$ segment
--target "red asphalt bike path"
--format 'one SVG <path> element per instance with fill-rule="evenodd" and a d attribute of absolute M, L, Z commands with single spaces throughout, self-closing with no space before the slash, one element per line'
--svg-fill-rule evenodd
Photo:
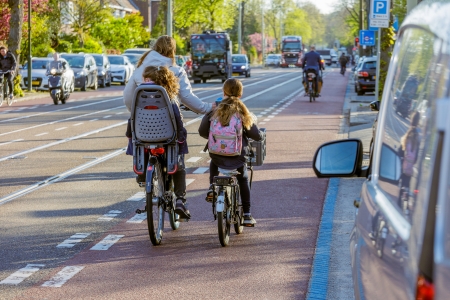
<path fill-rule="evenodd" d="M 232 227 L 229 247 L 221 247 L 218 239 L 217 222 L 213 221 L 211 205 L 204 200 L 208 185 L 208 172 L 201 174 L 188 174 L 188 178 L 196 178 L 188 188 L 188 196 L 192 218 L 188 223 L 181 223 L 179 230 L 173 231 L 167 221 L 162 244 L 154 248 L 149 241 L 146 221 L 139 224 L 126 223 L 131 215 L 71 259 L 53 270 L 48 280 L 66 266 L 84 266 L 81 271 L 59 288 L 42 287 L 43 281 L 25 291 L 17 299 L 232 299 L 240 296 L 249 299 L 305 299 L 307 291 L 323 204 L 329 180 L 316 178 L 311 166 L 314 153 L 318 146 L 327 141 L 337 139 L 348 78 L 339 74 L 339 70 L 332 70 L 325 78 L 321 97 L 312 103 L 302 94 L 293 98 L 293 102 L 283 109 L 282 104 L 275 108 L 283 110 L 260 126 L 267 129 L 267 155 L 263 166 L 254 168 L 252 191 L 252 214 L 258 222 L 254 228 L 244 228 L 242 235 L 236 235 Z M 88 250 L 108 234 L 125 235 L 107 251 Z M 135 205 L 143 208 L 144 200 Z"/>

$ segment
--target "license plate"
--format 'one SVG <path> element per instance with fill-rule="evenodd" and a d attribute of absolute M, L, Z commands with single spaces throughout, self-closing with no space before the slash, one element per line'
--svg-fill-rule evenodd
<path fill-rule="evenodd" d="M 241 74 L 237 73 L 232 73 L 233 76 L 239 76 Z"/>
<path fill-rule="evenodd" d="M 40 84 L 39 81 L 32 81 L 32 85 L 39 85 Z"/>

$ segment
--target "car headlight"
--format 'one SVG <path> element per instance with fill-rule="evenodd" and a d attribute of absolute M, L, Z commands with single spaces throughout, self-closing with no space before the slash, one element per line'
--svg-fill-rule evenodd
<path fill-rule="evenodd" d="M 101 71 L 100 74 L 101 75 L 103 76 L 107 73 L 105 71 Z"/>
<path fill-rule="evenodd" d="M 241 66 L 241 69 L 246 69 L 246 67 L 245 66 Z"/>

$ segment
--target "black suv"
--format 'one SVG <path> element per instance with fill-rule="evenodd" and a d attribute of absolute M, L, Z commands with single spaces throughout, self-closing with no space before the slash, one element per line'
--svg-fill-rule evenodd
<path fill-rule="evenodd" d="M 102 87 L 110 86 L 111 84 L 111 68 L 109 60 L 106 54 L 92 54 L 95 60 L 98 70 L 98 85 Z"/>
<path fill-rule="evenodd" d="M 61 57 L 65 59 L 73 70 L 75 75 L 75 88 L 79 88 L 83 91 L 86 91 L 87 88 L 90 87 L 95 90 L 98 88 L 98 81 L 97 77 L 98 73 L 98 69 L 94 57 L 90 54 L 79 53 L 77 54 L 62 54 Z"/>
<path fill-rule="evenodd" d="M 368 57 L 363 59 L 355 69 L 354 75 L 355 85 L 355 91 L 358 95 L 362 95 L 366 92 L 375 92 L 376 73 L 377 57 Z"/>

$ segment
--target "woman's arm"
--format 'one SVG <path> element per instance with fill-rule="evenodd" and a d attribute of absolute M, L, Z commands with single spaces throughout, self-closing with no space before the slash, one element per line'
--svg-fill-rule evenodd
<path fill-rule="evenodd" d="M 260 131 L 256 124 L 253 124 L 251 128 L 250 129 L 245 131 L 247 137 L 252 139 L 256 141 L 260 141 L 264 139 L 265 137 L 264 133 Z"/>
<path fill-rule="evenodd" d="M 141 71 L 139 67 L 138 69 L 136 69 L 126 85 L 124 90 L 123 93 L 123 100 L 129 112 L 131 112 L 131 107 L 134 95 L 135 90 L 138 85 L 142 83 L 142 73 L 142 69 Z M 138 78 L 138 73 L 140 74 Z M 139 78 L 139 80 L 135 79 Z"/>
<path fill-rule="evenodd" d="M 179 97 L 180 101 L 194 112 L 204 114 L 210 112 L 212 109 L 212 104 L 210 103 L 202 102 L 197 96 L 193 94 L 191 85 L 187 75 L 184 69 L 180 68 L 181 70 L 177 76 L 179 79 L 180 88 L 179 93 Z"/>

